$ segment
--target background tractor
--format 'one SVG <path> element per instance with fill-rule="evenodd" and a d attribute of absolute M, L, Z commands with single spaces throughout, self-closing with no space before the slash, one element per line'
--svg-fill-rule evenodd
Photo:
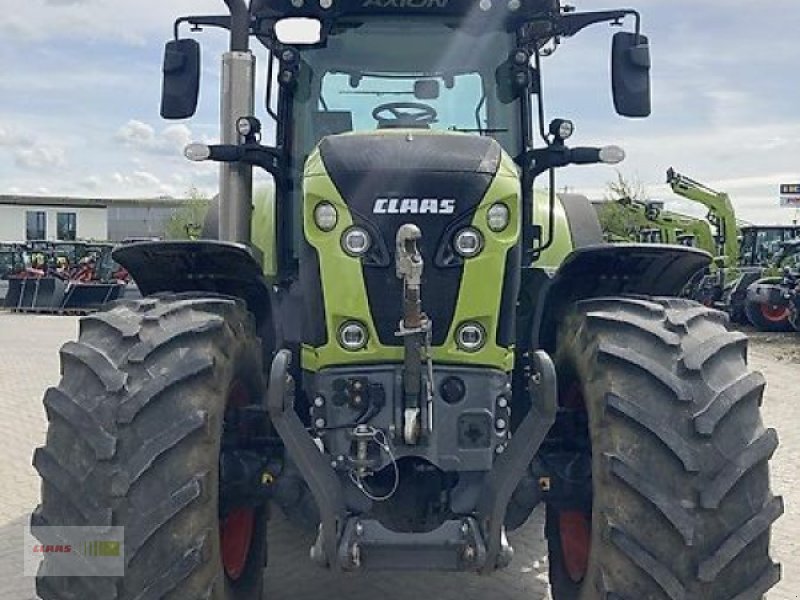
<path fill-rule="evenodd" d="M 716 248 L 714 238 L 709 223 L 705 220 L 666 210 L 661 202 L 647 202 L 626 198 L 615 200 L 594 203 L 605 236 L 608 241 L 619 243 L 630 242 L 683 245 L 698 248 L 713 254 Z"/>
<path fill-rule="evenodd" d="M 717 191 L 670 168 L 667 173 L 667 182 L 675 193 L 693 202 L 699 203 L 708 208 L 707 220 L 713 226 L 716 252 L 712 268 L 692 285 L 691 296 L 705 303 L 727 311 L 733 320 L 742 323 L 749 322 L 761 331 L 786 331 L 790 329 L 788 308 L 784 303 L 774 304 L 768 300 L 769 296 L 748 291 L 753 285 L 767 285 L 780 283 L 784 259 L 781 253 L 783 243 L 800 236 L 800 226 L 768 226 L 746 225 L 739 226 L 732 203 L 726 193 Z"/>
<path fill-rule="evenodd" d="M 767 271 L 772 276 L 760 279 L 747 288 L 747 316 L 754 325 L 768 331 L 784 331 L 789 329 L 800 330 L 800 322 L 798 318 L 798 299 L 797 294 L 798 274 L 800 274 L 800 239 L 794 239 L 782 243 L 776 256 L 772 258 L 773 266 Z"/>
<path fill-rule="evenodd" d="M 268 506 L 279 508 L 293 524 L 317 532 L 309 556 L 321 567 L 338 571 L 431 569 L 488 573 L 508 565 L 514 555 L 505 535 L 544 503 L 553 598 L 741 599 L 759 597 L 778 581 L 781 571 L 768 556 L 770 528 L 784 506 L 770 491 L 767 462 L 777 446 L 776 431 L 764 428 L 758 411 L 765 379 L 746 367 L 746 337 L 729 331 L 723 314 L 675 296 L 711 257 L 691 247 L 604 244 L 595 212 L 581 196 L 555 196 L 555 169 L 573 164 L 617 163 L 624 157 L 619 147 L 568 147 L 575 126 L 565 119 L 545 120 L 542 80 L 546 57 L 564 40 L 597 23 L 634 26 L 614 34 L 611 62 L 615 107 L 624 117 L 650 114 L 649 47 L 635 10 L 578 12 L 553 0 L 472 1 L 289 0 L 227 0 L 229 15 L 181 17 L 165 52 L 162 116 L 186 119 L 196 110 L 201 60 L 198 42 L 179 36 L 183 26 L 224 28 L 231 46 L 222 59 L 221 144 L 188 146 L 187 158 L 221 162 L 216 240 L 141 243 L 119 247 L 113 255 L 135 278 L 145 298 L 122 302 L 82 320 L 79 339 L 61 348 L 63 379 L 44 396 L 50 423 L 46 443 L 33 457 L 44 484 L 32 525 L 125 526 L 125 577 L 48 577 L 52 559 L 44 559 L 36 585 L 41 598 L 259 598 L 269 538 Z M 253 41 L 267 50 L 266 127 L 255 117 Z M 275 202 L 253 205 L 252 170 L 255 165 L 274 176 Z M 534 196 L 534 179 L 547 173 L 550 194 Z"/>

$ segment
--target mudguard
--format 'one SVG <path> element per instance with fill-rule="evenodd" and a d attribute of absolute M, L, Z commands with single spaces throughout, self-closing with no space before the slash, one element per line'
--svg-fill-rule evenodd
<path fill-rule="evenodd" d="M 255 250 L 243 244 L 208 240 L 197 241 L 145 242 L 121 246 L 115 249 L 112 255 L 115 261 L 128 270 L 144 296 L 165 292 L 205 292 L 221 294 L 242 298 L 259 323 L 270 315 L 269 285 L 264 278 L 260 258 Z"/>
<path fill-rule="evenodd" d="M 540 287 L 534 322 L 532 343 L 534 348 L 553 349 L 556 325 L 567 309 L 577 301 L 598 297 L 628 295 L 657 296 L 678 296 L 693 276 L 711 264 L 711 256 L 706 252 L 693 248 L 680 246 L 648 244 L 615 244 L 590 246 L 574 250 L 564 261 L 558 270 Z"/>
<path fill-rule="evenodd" d="M 791 295 L 789 289 L 783 285 L 781 278 L 766 278 L 755 282 L 747 288 L 746 299 L 748 303 L 765 304 L 772 306 L 789 307 L 791 303 Z"/>

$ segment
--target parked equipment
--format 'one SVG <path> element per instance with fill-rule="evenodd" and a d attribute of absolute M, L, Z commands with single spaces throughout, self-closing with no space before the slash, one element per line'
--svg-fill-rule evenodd
<path fill-rule="evenodd" d="M 624 198 L 610 202 L 602 202 L 595 204 L 603 230 L 608 240 L 615 243 L 624 243 L 631 242 L 681 245 L 699 248 L 712 254 L 717 250 L 709 223 L 705 220 L 692 217 L 664 209 L 662 202 L 645 202 Z"/>
<path fill-rule="evenodd" d="M 780 275 L 760 279 L 748 286 L 746 307 L 748 317 L 752 324 L 762 331 L 786 331 L 793 328 L 797 330 L 796 292 L 797 274 L 800 269 L 800 238 L 781 243 L 781 250 L 775 257 L 771 259 L 774 264 L 773 270 L 781 269 Z"/>
<path fill-rule="evenodd" d="M 784 291 L 790 305 L 790 322 L 796 332 L 800 333 L 800 267 L 786 272 L 783 282 Z"/>
<path fill-rule="evenodd" d="M 73 242 L 67 243 L 37 241 L 19 245 L 22 263 L 8 279 L 8 286 L 3 302 L 3 307 L 19 312 L 61 313 L 65 312 L 78 313 L 97 309 L 121 297 L 129 280 L 127 273 L 112 258 L 113 243 Z"/>
<path fill-rule="evenodd" d="M 223 58 L 222 144 L 188 146 L 189 159 L 221 161 L 219 239 L 122 245 L 113 255 L 133 276 L 145 296 L 84 318 L 79 339 L 63 347 L 63 378 L 44 398 L 50 422 L 47 440 L 33 458 L 44 484 L 33 525 L 115 525 L 125 527 L 125 577 L 38 577 L 37 592 L 44 600 L 95 597 L 261 598 L 268 539 L 268 502 L 317 535 L 309 555 L 321 568 L 355 572 L 378 569 L 431 569 L 490 573 L 513 560 L 506 531 L 523 523 L 538 504 L 545 503 L 553 598 L 756 598 L 775 584 L 781 570 L 768 557 L 769 529 L 784 507 L 770 491 L 767 462 L 777 446 L 776 431 L 764 428 L 758 410 L 764 379 L 746 368 L 746 337 L 729 331 L 720 312 L 674 297 L 711 257 L 691 247 L 604 244 L 596 215 L 584 197 L 555 195 L 555 169 L 566 165 L 620 162 L 621 148 L 568 148 L 574 125 L 564 119 L 543 123 L 541 73 L 555 43 L 595 23 L 636 24 L 614 36 L 612 68 L 616 109 L 625 116 L 644 117 L 650 112 L 648 43 L 635 10 L 577 12 L 553 0 L 506 2 L 300 2 L 227 0 L 231 15 L 184 17 L 176 24 L 227 28 L 232 46 Z M 165 53 L 162 116 L 183 119 L 195 113 L 200 65 L 198 43 L 176 36 Z M 253 37 L 268 49 L 267 113 L 277 121 L 275 145 L 261 141 L 262 125 L 255 115 Z M 274 176 L 274 237 L 251 220 L 253 165 Z M 534 179 L 549 172 L 549 196 L 534 197 Z M 45 555 L 42 575 L 54 559 Z"/>
<path fill-rule="evenodd" d="M 716 257 L 712 265 L 703 276 L 697 278 L 690 292 L 691 297 L 726 311 L 734 321 L 742 323 L 749 322 L 762 331 L 785 331 L 790 328 L 788 308 L 757 301 L 747 290 L 754 284 L 773 284 L 780 281 L 781 266 L 778 257 L 780 245 L 785 241 L 800 236 L 800 226 L 758 226 L 750 225 L 739 227 L 733 206 L 728 195 L 717 191 L 669 168 L 666 179 L 676 194 L 705 206 L 709 210 L 707 219 L 713 225 L 716 248 Z"/>

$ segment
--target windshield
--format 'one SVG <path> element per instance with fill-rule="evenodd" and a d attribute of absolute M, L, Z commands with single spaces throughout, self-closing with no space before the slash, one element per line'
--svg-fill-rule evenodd
<path fill-rule="evenodd" d="M 797 238 L 799 232 L 793 228 L 777 228 L 773 229 L 750 230 L 745 233 L 741 246 L 741 255 L 746 259 L 751 260 L 753 264 L 760 265 L 767 265 L 773 262 L 783 248 L 782 242 Z"/>
<path fill-rule="evenodd" d="M 401 17 L 338 25 L 332 30 L 325 48 L 305 51 L 293 109 L 293 138 L 295 166 L 301 169 L 306 157 L 325 135 L 357 131 L 365 132 L 394 127 L 414 127 L 444 131 L 455 131 L 494 137 L 513 156 L 523 149 L 520 100 L 503 91 L 508 82 L 498 75 L 514 46 L 514 34 L 496 31 L 474 34 L 457 29 L 445 22 L 428 18 Z"/>

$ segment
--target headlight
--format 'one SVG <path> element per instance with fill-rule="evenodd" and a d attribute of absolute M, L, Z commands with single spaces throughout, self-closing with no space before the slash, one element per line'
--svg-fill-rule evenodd
<path fill-rule="evenodd" d="M 496 203 L 490 207 L 487 213 L 487 224 L 490 230 L 494 232 L 500 232 L 506 229 L 508 226 L 510 218 L 510 212 L 507 206 L 501 203 Z"/>
<path fill-rule="evenodd" d="M 458 254 L 465 258 L 470 258 L 478 255 L 483 250 L 483 237 L 479 231 L 470 227 L 459 231 L 455 237 L 454 244 L 455 249 Z"/>
<path fill-rule="evenodd" d="M 484 346 L 486 337 L 484 328 L 478 322 L 469 322 L 460 326 L 456 333 L 456 343 L 461 350 L 468 352 L 476 352 Z"/>
<path fill-rule="evenodd" d="M 352 351 L 357 351 L 362 349 L 366 346 L 368 339 L 368 334 L 364 325 L 358 322 L 350 321 L 341 326 L 339 330 L 339 343 L 345 350 Z"/>
<path fill-rule="evenodd" d="M 342 247 L 347 254 L 354 257 L 360 257 L 367 253 L 371 246 L 371 236 L 365 229 L 358 227 L 350 227 L 343 233 L 341 243 Z"/>
<path fill-rule="evenodd" d="M 330 202 L 321 202 L 315 207 L 314 214 L 314 220 L 318 228 L 323 231 L 328 232 L 332 231 L 336 227 L 338 220 L 338 214 L 335 207 Z"/>

